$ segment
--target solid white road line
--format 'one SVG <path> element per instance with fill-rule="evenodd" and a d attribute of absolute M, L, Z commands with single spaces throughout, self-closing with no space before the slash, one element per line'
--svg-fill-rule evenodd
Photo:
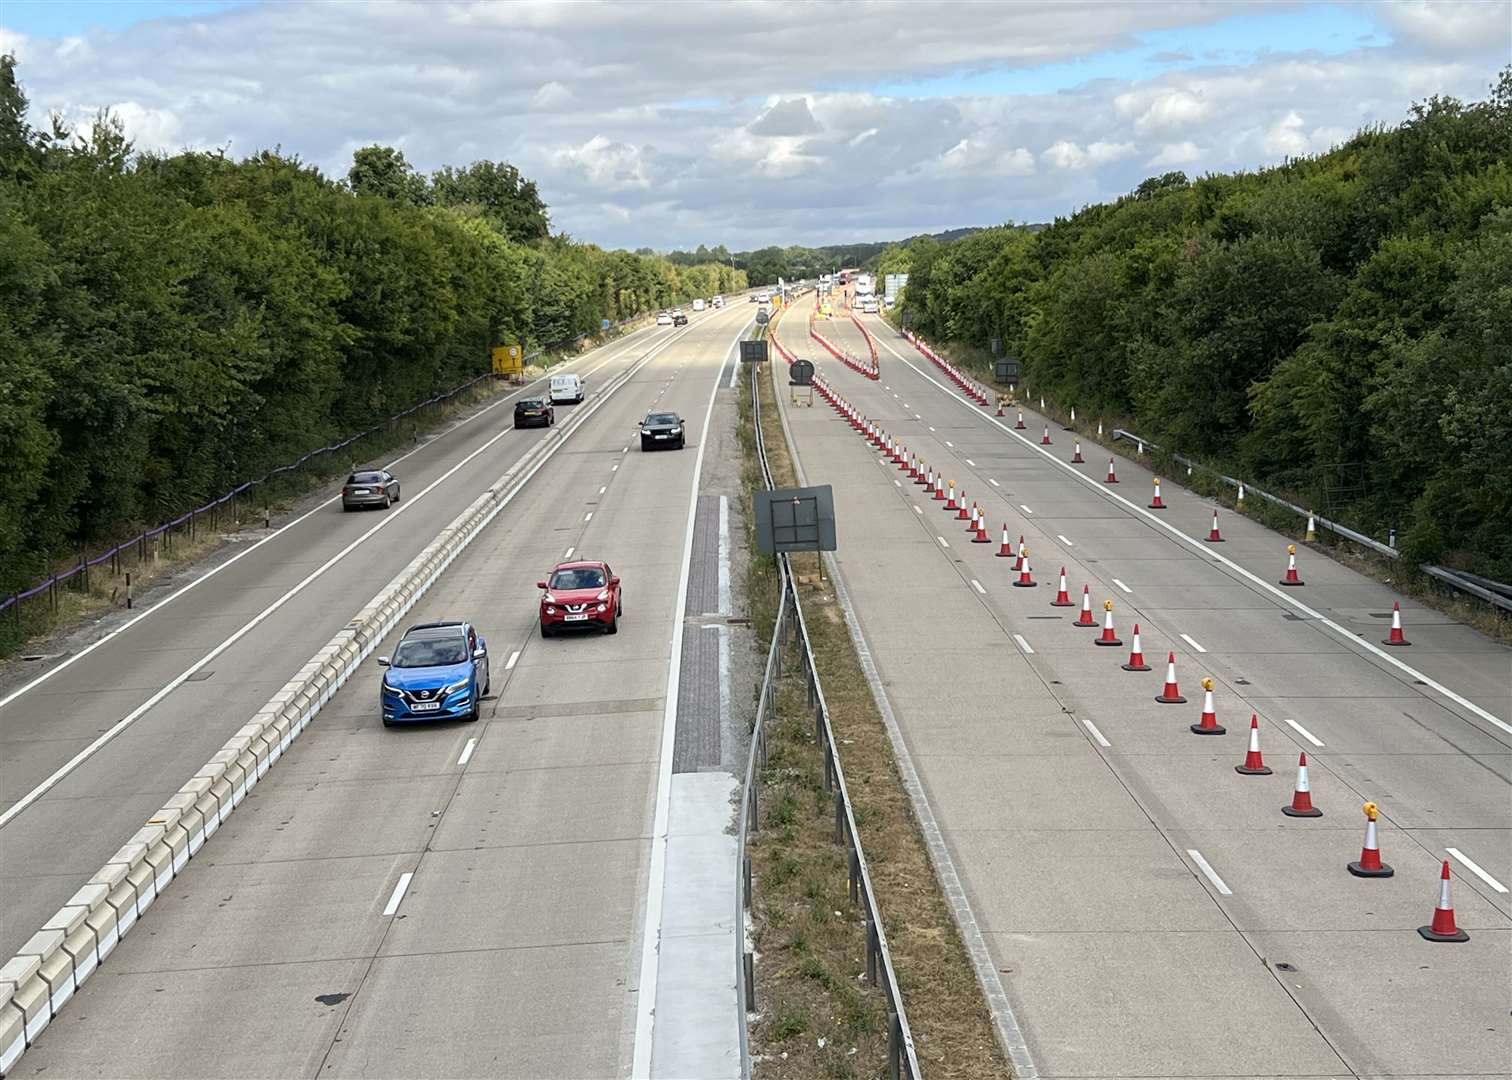
<path fill-rule="evenodd" d="M 1233 893 L 1223 880 L 1215 871 L 1199 851 L 1195 849 L 1187 849 L 1187 853 L 1202 872 L 1210 881 L 1221 895 L 1229 896 Z"/>
<path fill-rule="evenodd" d="M 978 593 L 985 596 L 987 592 L 977 579 L 970 579 L 970 582 L 978 592 Z"/>
<path fill-rule="evenodd" d="M 1075 545 L 1068 538 L 1061 534 L 1057 534 L 1057 538 L 1067 547 L 1074 547 Z"/>
<path fill-rule="evenodd" d="M 1110 743 L 1091 720 L 1081 717 L 1081 721 L 1098 744 L 1104 748 L 1110 748 Z"/>
<path fill-rule="evenodd" d="M 521 650 L 514 650 L 510 655 L 505 664 L 505 670 L 508 671 L 513 669 L 517 663 L 521 654 Z"/>
<path fill-rule="evenodd" d="M 1198 653 L 1204 653 L 1208 651 L 1203 646 L 1190 636 L 1183 632 L 1178 635 Z"/>
<path fill-rule="evenodd" d="M 1123 591 L 1131 594 L 1132 590 L 1120 580 L 1115 577 L 1112 582 Z"/>
<path fill-rule="evenodd" d="M 1353 631 L 1299 600 L 1288 590 L 1270 582 L 1223 555 L 1204 549 L 1205 541 L 1183 534 L 1180 529 L 1122 495 L 1110 491 L 1095 477 L 1089 476 L 1057 458 L 994 417 L 982 414 L 977 407 L 939 382 L 896 350 L 886 340 L 878 339 L 897 359 L 973 415 L 997 428 L 1081 482 L 1153 526 L 1165 530 L 1172 538 L 1224 566 L 1279 602 L 1288 606 L 1379 660 L 1437 692 L 1464 709 L 1508 734 L 1512 734 L 1512 725 L 1377 645 L 1361 638 Z"/>
<path fill-rule="evenodd" d="M 1035 651 L 1023 636 L 1017 633 L 1011 635 L 1026 655 L 1034 655 Z"/>
<path fill-rule="evenodd" d="M 1316 747 L 1323 747 L 1324 743 L 1296 721 L 1287 717 L 1283 720 L 1304 738 Z"/>
<path fill-rule="evenodd" d="M 383 911 L 383 915 L 387 917 L 395 914 L 414 876 L 413 872 L 404 872 L 400 877 Z"/>
<path fill-rule="evenodd" d="M 937 535 L 937 539 L 940 544 L 948 549 L 950 547 L 949 543 L 941 536 Z"/>
<path fill-rule="evenodd" d="M 79 661 L 150 616 L 206 582 L 267 543 L 285 535 L 290 530 L 340 500 L 339 494 L 325 500 L 181 587 L 83 649 L 1 698 L 0 709 Z M 530 389 L 532 383 L 467 417 L 439 436 L 443 438 L 482 417 L 501 405 L 510 403 Z M 644 340 L 616 352 L 585 373 L 585 377 L 593 375 L 609 363 L 646 344 Z M 384 467 L 389 468 L 434 445 L 433 440 L 388 462 Z M 485 445 L 484 449 L 504 434 L 515 429 L 511 427 Z"/>
<path fill-rule="evenodd" d="M 468 739 L 461 753 L 457 762 L 457 766 L 465 766 L 472 756 L 477 744 L 477 738 L 473 737 Z"/>
<path fill-rule="evenodd" d="M 1497 892 L 1504 894 L 1508 893 L 1508 888 L 1494 878 L 1480 866 L 1457 849 L 1449 846 L 1446 851 L 1473 873 L 1479 877 Z"/>
<path fill-rule="evenodd" d="M 708 437 L 700 437 L 691 477 L 676 597 L 671 609 L 672 621 L 654 816 L 651 832 L 640 968 L 637 992 L 637 1011 L 632 1070 L 633 1080 L 650 1080 L 663 913 L 674 739 L 677 725 L 682 645 L 698 497 Z M 719 388 L 717 377 L 710 391 L 701 430 L 707 436 Z M 739 330 L 727 349 L 726 355 L 734 351 L 750 323 Z"/>

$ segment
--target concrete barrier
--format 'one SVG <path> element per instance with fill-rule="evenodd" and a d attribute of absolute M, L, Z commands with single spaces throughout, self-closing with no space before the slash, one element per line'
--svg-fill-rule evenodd
<path fill-rule="evenodd" d="M 81 985 L 110 953 L 324 706 L 456 558 L 573 433 L 673 339 L 668 339 L 607 383 L 605 389 L 563 426 L 552 430 L 461 513 L 221 747 L 14 956 L 0 967 L 0 1079 L 7 1075 Z"/>

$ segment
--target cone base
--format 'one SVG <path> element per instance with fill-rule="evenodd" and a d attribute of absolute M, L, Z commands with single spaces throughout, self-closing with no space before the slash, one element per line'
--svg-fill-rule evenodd
<path fill-rule="evenodd" d="M 1082 464 L 1086 462 L 1081 457 L 1077 456 L 1073 456 L 1069 463 L 1078 464 Z"/>
<path fill-rule="evenodd" d="M 1010 552 L 1005 552 L 1001 551 L 996 553 L 996 557 L 1005 558 L 1015 558 L 1014 554 Z"/>
<path fill-rule="evenodd" d="M 1359 862 L 1350 862 L 1346 865 L 1350 873 L 1358 877 L 1390 877 L 1394 875 L 1394 868 L 1384 863 L 1377 868 L 1366 868 Z"/>
<path fill-rule="evenodd" d="M 1218 537 L 1208 536 L 1204 542 L 1211 543 L 1221 543 L 1226 542 L 1223 537 Z"/>
<path fill-rule="evenodd" d="M 982 544 L 986 544 L 990 543 L 990 539 L 983 536 L 975 536 L 971 541 L 971 543 Z"/>
<path fill-rule="evenodd" d="M 1406 640 L 1394 641 L 1388 638 L 1389 639 L 1382 639 L 1381 644 L 1388 646 L 1399 647 L 1407 647 L 1412 644 Z"/>
<path fill-rule="evenodd" d="M 1167 509 L 1166 505 L 1162 503 L 1150 503 L 1147 508 L 1152 509 L 1162 510 Z"/>
<path fill-rule="evenodd" d="M 1277 583 L 1283 586 L 1294 587 L 1303 586 L 1305 583 L 1301 580 L 1290 580 L 1282 579 Z"/>
<path fill-rule="evenodd" d="M 1192 724 L 1188 726 L 1192 733 L 1200 735 L 1222 735 L 1226 734 L 1226 728 L 1220 725 L 1208 726 L 1204 726 L 1200 724 Z"/>
<path fill-rule="evenodd" d="M 1128 663 L 1121 665 L 1123 670 L 1133 672 L 1145 672 L 1153 669 L 1147 664 L 1134 665 Z"/>
<path fill-rule="evenodd" d="M 1300 810 L 1290 805 L 1282 807 L 1282 813 L 1287 816 L 1301 818 L 1314 818 L 1323 816 L 1323 812 L 1316 808 L 1311 808 L 1304 810 Z"/>
<path fill-rule="evenodd" d="M 1268 767 L 1264 766 L 1257 768 L 1251 768 L 1241 765 L 1235 767 L 1236 773 L 1243 775 L 1271 775 L 1273 770 Z"/>
<path fill-rule="evenodd" d="M 1182 696 L 1167 697 L 1164 694 L 1155 696 L 1154 700 L 1158 703 L 1173 704 L 1184 704 L 1188 701 Z"/>
<path fill-rule="evenodd" d="M 1050 606 L 1057 607 L 1074 607 L 1076 606 L 1075 602 L 1068 599 L 1064 600 L 1055 600 L 1051 602 Z"/>
<path fill-rule="evenodd" d="M 1037 587 L 1038 583 L 1031 581 L 1029 582 L 1017 581 L 1012 582 L 1013 587 L 1026 588 Z"/>
<path fill-rule="evenodd" d="M 1465 942 L 1469 940 L 1469 935 L 1462 930 L 1457 930 L 1451 934 L 1445 934 L 1434 931 L 1431 926 L 1421 926 L 1417 928 L 1418 932 L 1424 939 L 1434 942 Z"/>
<path fill-rule="evenodd" d="M 1122 646 L 1122 641 L 1116 638 L 1108 639 L 1099 638 L 1093 642 L 1098 646 Z"/>
<path fill-rule="evenodd" d="M 1026 425 L 1022 423 L 1016 423 L 1014 429 L 1015 430 L 1027 430 Z"/>
<path fill-rule="evenodd" d="M 1115 478 L 1114 478 L 1104 480 L 1105 484 L 1116 484 L 1120 482 Z"/>

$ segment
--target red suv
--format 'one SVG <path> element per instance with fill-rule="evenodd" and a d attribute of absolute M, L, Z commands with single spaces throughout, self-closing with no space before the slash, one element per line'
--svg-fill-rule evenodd
<path fill-rule="evenodd" d="M 538 581 L 538 587 L 544 590 L 540 603 L 540 624 L 542 637 L 550 637 L 556 630 L 590 627 L 615 635 L 623 608 L 620 580 L 605 561 L 581 561 L 563 562 L 555 566 L 548 580 Z"/>

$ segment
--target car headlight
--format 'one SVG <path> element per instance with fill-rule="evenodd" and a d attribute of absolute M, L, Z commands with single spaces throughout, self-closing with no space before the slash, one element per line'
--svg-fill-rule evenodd
<path fill-rule="evenodd" d="M 467 687 L 470 682 L 470 678 L 464 678 L 454 683 L 444 687 L 441 692 L 441 697 L 444 698 L 454 693 Z"/>
<path fill-rule="evenodd" d="M 385 681 L 382 684 L 382 691 L 386 694 L 397 696 L 402 692 Z"/>
<path fill-rule="evenodd" d="M 555 607 L 548 605 L 545 609 L 546 614 L 551 615 L 557 614 Z"/>
<path fill-rule="evenodd" d="M 649 435 L 653 434 L 652 429 L 644 427 L 640 430 L 643 435 Z"/>
<path fill-rule="evenodd" d="M 676 435 L 681 433 L 681 426 L 677 426 L 670 429 L 670 434 Z"/>
<path fill-rule="evenodd" d="M 596 599 L 600 601 L 606 601 L 609 595 L 607 590 L 603 590 L 597 595 Z"/>

